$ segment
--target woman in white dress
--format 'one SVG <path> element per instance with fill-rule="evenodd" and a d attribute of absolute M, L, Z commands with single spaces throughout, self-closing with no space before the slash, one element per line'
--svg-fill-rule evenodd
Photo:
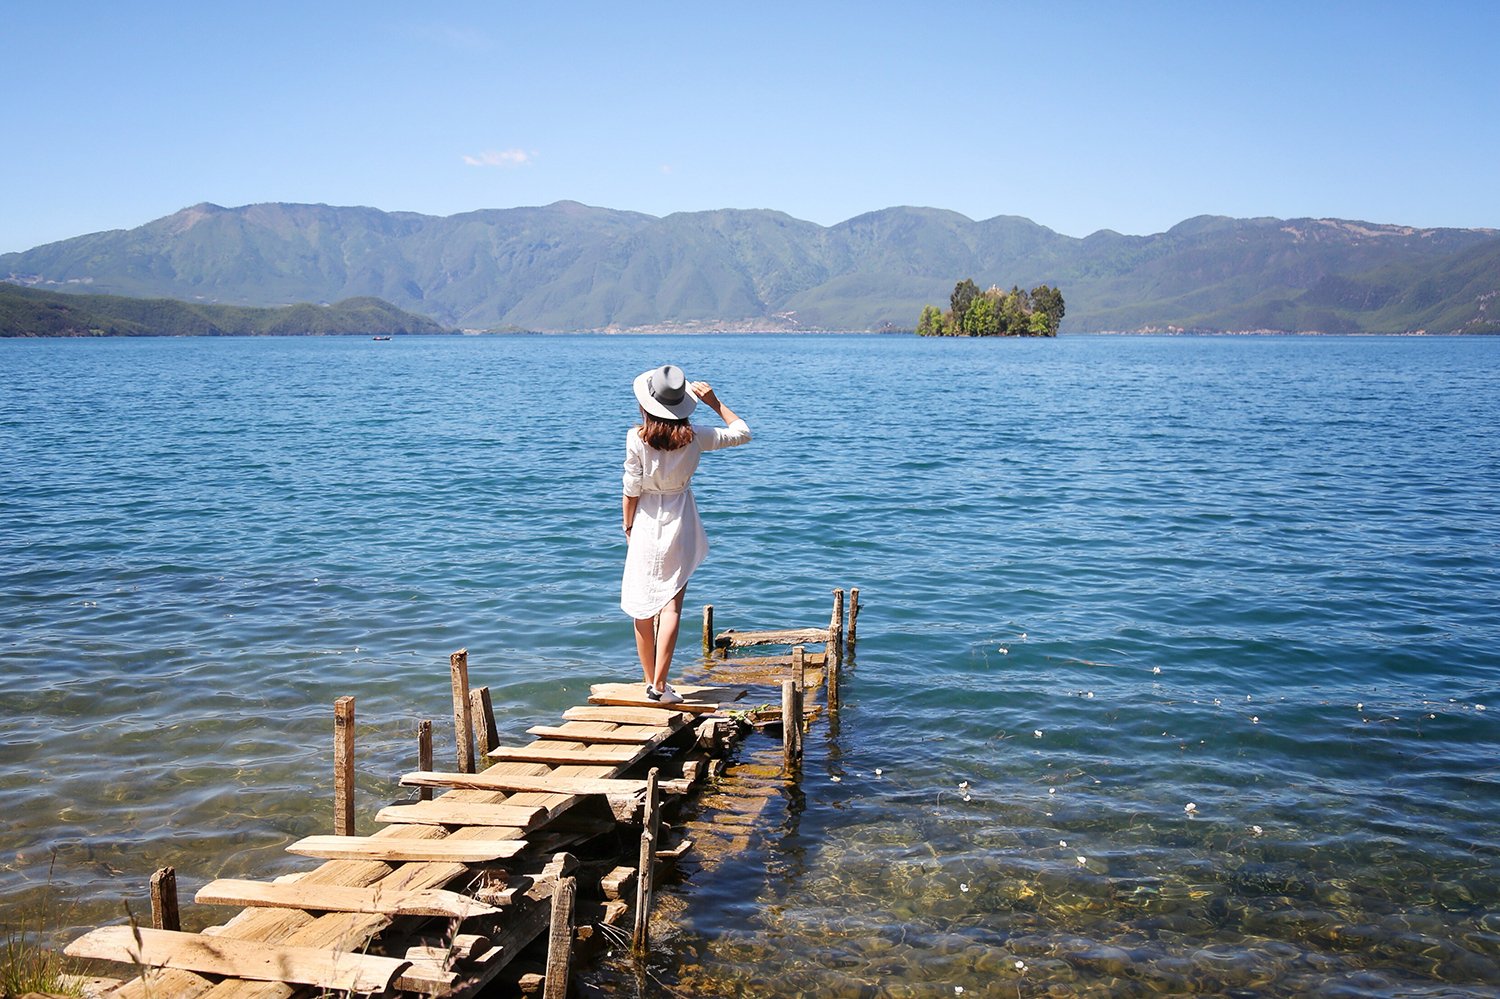
<path fill-rule="evenodd" d="M 708 545 L 689 484 L 702 452 L 740 445 L 752 439 L 748 425 L 718 400 L 708 382 L 687 383 L 680 367 L 665 365 L 638 375 L 633 385 L 643 421 L 627 434 L 623 482 L 623 519 L 628 549 L 622 585 L 621 608 L 633 618 L 636 644 L 649 700 L 670 704 L 683 700 L 667 683 L 688 579 L 707 553 Z M 727 424 L 722 428 L 690 423 L 688 417 L 700 400 Z"/>

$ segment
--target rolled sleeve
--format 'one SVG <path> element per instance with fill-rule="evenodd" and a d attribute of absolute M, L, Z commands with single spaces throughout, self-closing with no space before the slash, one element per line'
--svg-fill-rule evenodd
<path fill-rule="evenodd" d="M 709 451 L 742 445 L 750 441 L 752 435 L 749 427 L 743 419 L 737 419 L 726 427 L 716 427 L 712 428 L 702 427 L 697 428 L 702 451 Z"/>
<path fill-rule="evenodd" d="M 639 435 L 633 427 L 627 436 L 626 449 L 626 457 L 624 463 L 624 473 L 622 479 L 623 493 L 624 497 L 637 497 L 641 495 L 643 487 L 643 468 L 642 453 L 639 446 Z"/>

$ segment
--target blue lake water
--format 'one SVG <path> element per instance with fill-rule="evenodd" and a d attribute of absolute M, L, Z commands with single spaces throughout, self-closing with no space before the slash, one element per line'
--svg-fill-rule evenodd
<path fill-rule="evenodd" d="M 447 654 L 464 646 L 509 739 L 582 700 L 590 682 L 636 679 L 629 623 L 618 610 L 620 467 L 636 372 L 669 360 L 712 382 L 756 432 L 750 446 L 705 457 L 695 488 L 713 549 L 687 593 L 690 613 L 712 601 L 722 627 L 820 621 L 833 586 L 860 586 L 864 607 L 838 731 L 813 730 L 800 789 L 767 811 L 765 827 L 734 865 L 665 888 L 679 918 L 653 958 L 644 991 L 830 995 L 1500 995 L 1500 339 L 1064 337 L 1053 341 L 940 341 L 868 336 L 574 337 L 0 341 L 0 910 L 9 921 L 60 896 L 59 935 L 138 912 L 154 869 L 176 865 L 185 898 L 213 876 L 270 876 L 309 865 L 282 852 L 293 837 L 330 831 L 332 700 L 357 696 L 360 831 L 413 766 L 416 720 L 448 717 Z M 678 662 L 697 658 L 690 616 Z M 188 906 L 189 926 L 225 916 Z"/>

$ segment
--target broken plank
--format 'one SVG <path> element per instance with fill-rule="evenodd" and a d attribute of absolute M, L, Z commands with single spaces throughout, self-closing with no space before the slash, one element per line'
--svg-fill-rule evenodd
<path fill-rule="evenodd" d="M 642 725 L 615 725 L 605 722 L 570 721 L 561 726 L 538 725 L 527 729 L 527 733 L 542 739 L 572 741 L 595 744 L 647 744 L 663 739 L 667 733 L 661 728 Z"/>
<path fill-rule="evenodd" d="M 409 965 L 405 960 L 342 951 L 272 945 L 264 942 L 128 926 L 112 926 L 91 931 L 65 947 L 66 955 L 147 967 L 170 968 L 256 981 L 287 982 L 352 993 L 376 993 L 385 991 L 396 976 Z"/>
<path fill-rule="evenodd" d="M 516 839 L 475 840 L 471 839 L 409 840 L 384 838 L 339 836 L 310 836 L 293 843 L 286 848 L 291 853 L 323 859 L 374 860 L 389 862 L 411 862 L 448 861 L 460 863 L 478 863 L 512 857 L 522 852 L 527 846 L 526 840 Z"/>
<path fill-rule="evenodd" d="M 629 764 L 648 751 L 648 747 L 633 744 L 623 745 L 604 744 L 583 746 L 569 746 L 545 740 L 523 747 L 503 747 L 493 750 L 487 756 L 495 761 L 614 766 Z"/>
<path fill-rule="evenodd" d="M 548 819 L 548 809 L 539 806 L 500 804 L 448 800 L 448 795 L 436 799 L 409 804 L 387 806 L 377 813 L 376 820 L 387 823 L 403 823 L 425 825 L 440 825 L 506 827 L 527 831 L 537 828 Z"/>
<path fill-rule="evenodd" d="M 751 631 L 728 630 L 717 635 L 714 640 L 715 646 L 733 648 L 757 645 L 786 645 L 828 643 L 831 639 L 830 628 L 795 628 Z"/>
<path fill-rule="evenodd" d="M 570 721 L 588 721 L 611 722 L 623 725 L 638 725 L 658 727 L 677 727 L 688 722 L 692 717 L 690 713 L 657 707 L 645 708 L 590 704 L 571 707 L 563 713 L 563 719 Z"/>
<path fill-rule="evenodd" d="M 273 883 L 234 879 L 221 879 L 210 882 L 197 892 L 194 901 L 203 904 L 302 909 L 307 911 L 348 912 L 409 916 L 430 916 L 461 920 L 477 916 L 495 914 L 500 910 L 456 892 L 438 889 L 407 891 L 382 890 L 374 887 L 354 887 L 331 885 L 303 885 L 295 883 Z"/>

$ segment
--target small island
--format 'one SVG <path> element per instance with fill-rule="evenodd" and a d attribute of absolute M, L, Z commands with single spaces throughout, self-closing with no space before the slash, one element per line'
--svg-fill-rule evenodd
<path fill-rule="evenodd" d="M 1001 291 L 997 285 L 982 292 L 970 277 L 956 284 L 950 299 L 950 310 L 944 314 L 935 305 L 926 305 L 922 311 L 916 332 L 923 336 L 1056 336 L 1066 308 L 1060 289 L 1043 284 L 1026 291 L 1015 286 L 1009 291 Z"/>

